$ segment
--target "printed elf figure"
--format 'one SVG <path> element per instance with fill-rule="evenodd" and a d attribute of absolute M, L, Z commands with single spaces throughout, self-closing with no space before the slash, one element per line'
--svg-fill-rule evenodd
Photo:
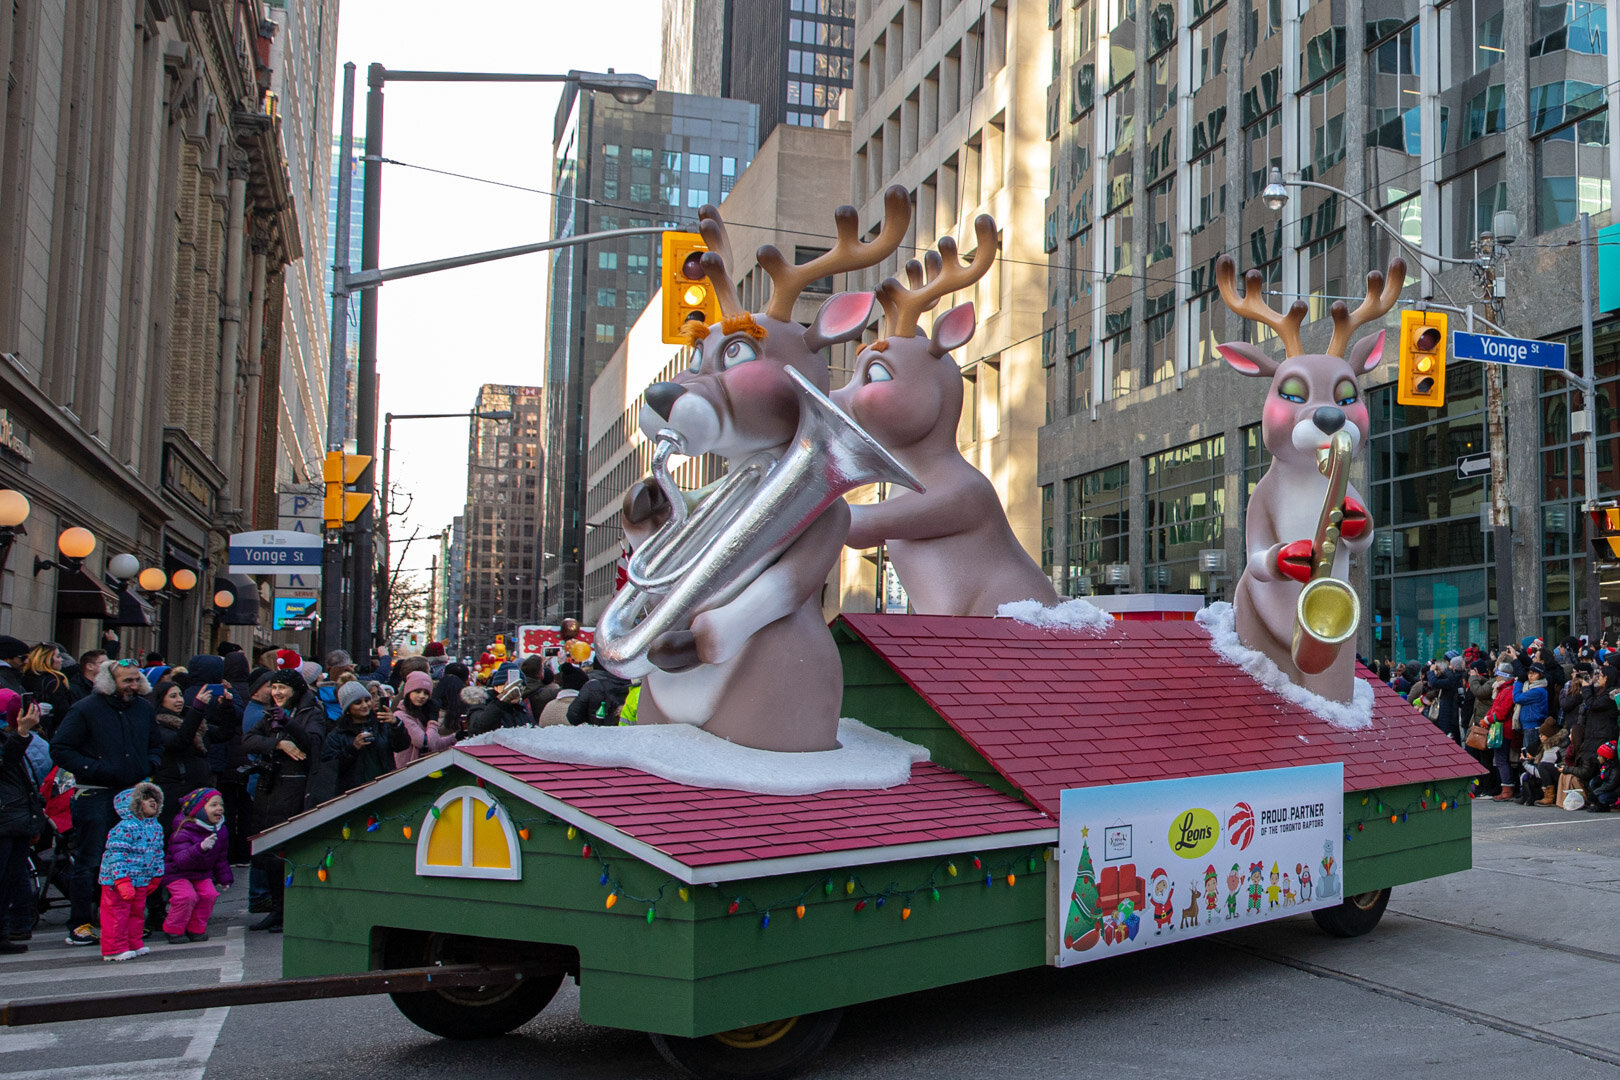
<path fill-rule="evenodd" d="M 1269 884 L 1266 890 L 1268 903 L 1268 910 L 1274 909 L 1279 906 L 1279 895 L 1280 891 L 1279 880 L 1279 869 L 1278 864 L 1274 862 L 1269 874 Z"/>
<path fill-rule="evenodd" d="M 1228 894 L 1226 899 L 1227 913 L 1227 920 L 1238 918 L 1238 909 L 1239 891 L 1243 882 L 1243 875 L 1240 865 L 1235 861 L 1226 879 Z"/>
<path fill-rule="evenodd" d="M 1173 887 L 1168 881 L 1164 868 L 1156 868 L 1150 878 L 1149 900 L 1152 906 L 1155 923 L 1155 935 L 1159 934 L 1165 929 L 1171 927 L 1173 918 Z"/>
<path fill-rule="evenodd" d="M 1251 911 L 1257 913 L 1261 911 L 1262 878 L 1264 867 L 1262 862 L 1256 862 L 1249 865 L 1249 881 L 1246 912 Z"/>
<path fill-rule="evenodd" d="M 1206 868 L 1204 876 L 1204 896 L 1207 914 L 1210 918 L 1205 921 L 1212 921 L 1217 911 L 1218 899 L 1218 874 L 1211 863 Z"/>

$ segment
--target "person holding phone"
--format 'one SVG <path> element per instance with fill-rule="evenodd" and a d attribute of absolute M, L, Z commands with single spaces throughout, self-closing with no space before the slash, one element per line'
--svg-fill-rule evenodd
<path fill-rule="evenodd" d="M 338 702 L 341 712 L 335 727 L 327 735 L 321 754 L 322 763 L 336 772 L 332 779 L 332 790 L 321 794 L 322 801 L 345 793 L 353 788 L 369 782 L 394 769 L 394 755 L 410 747 L 409 734 L 392 713 L 378 715 L 373 697 L 362 683 L 352 680 L 338 688 Z"/>
<path fill-rule="evenodd" d="M 154 688 L 150 697 L 156 712 L 159 739 L 162 745 L 162 757 L 153 779 L 162 792 L 165 806 L 177 807 L 185 795 L 194 790 L 212 787 L 205 725 L 209 706 L 217 700 L 217 692 L 206 685 L 193 690 L 189 703 L 186 694 L 177 683 L 163 678 Z M 162 822 L 166 836 L 173 831 L 167 814 Z"/>
<path fill-rule="evenodd" d="M 27 952 L 26 940 L 32 936 L 33 899 L 27 874 L 29 855 L 34 839 L 47 828 L 39 785 L 32 777 L 27 761 L 31 747 L 41 740 L 33 733 L 39 722 L 38 705 L 24 703 L 15 692 L 0 689 L 0 955 Z M 24 924 L 15 921 L 19 913 L 28 920 Z"/>

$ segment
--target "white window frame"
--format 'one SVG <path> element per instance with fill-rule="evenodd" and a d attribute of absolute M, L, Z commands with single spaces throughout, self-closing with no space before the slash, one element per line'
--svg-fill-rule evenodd
<path fill-rule="evenodd" d="M 521 880 L 521 848 L 516 830 L 509 816 L 490 790 L 473 785 L 462 785 L 440 795 L 423 819 L 418 835 L 416 850 L 416 872 L 417 876 L 494 880 Z M 494 819 L 499 822 L 512 856 L 510 867 L 478 867 L 469 864 L 476 814 L 485 812 L 474 810 L 470 802 L 473 798 L 495 809 Z M 432 810 L 443 811 L 452 801 L 470 800 L 463 808 L 461 848 L 461 864 L 453 866 L 427 863 L 430 839 L 441 821 Z"/>

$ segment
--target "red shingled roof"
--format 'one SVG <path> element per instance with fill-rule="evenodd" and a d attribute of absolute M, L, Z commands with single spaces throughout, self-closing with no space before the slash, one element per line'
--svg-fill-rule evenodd
<path fill-rule="evenodd" d="M 1009 619 L 851 614 L 839 619 L 905 680 L 1007 780 L 1055 818 L 1062 789 L 1342 761 L 1347 792 L 1474 775 L 1479 764 L 1390 688 L 1376 680 L 1372 728 L 1346 732 L 1275 695 L 1213 652 L 1207 632 L 1192 622 L 1117 622 L 1102 632 L 1044 630 Z"/>
<path fill-rule="evenodd" d="M 916 843 L 974 841 L 989 845 L 999 836 L 1055 828 L 1055 820 L 1016 799 L 929 762 L 915 764 L 908 784 L 881 790 L 834 790 L 811 795 L 779 796 L 687 786 L 632 769 L 548 762 L 496 745 L 459 746 L 458 750 L 691 867 L 800 857 Z"/>

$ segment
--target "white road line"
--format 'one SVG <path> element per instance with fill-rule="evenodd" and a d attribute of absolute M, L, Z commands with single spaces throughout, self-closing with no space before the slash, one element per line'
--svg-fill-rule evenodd
<path fill-rule="evenodd" d="M 0 1032 L 0 1053 L 5 1053 L 46 1049 L 53 1047 L 60 1041 L 60 1036 L 54 1033 L 28 1032 Z"/>
<path fill-rule="evenodd" d="M 5 972 L 8 987 L 26 986 L 35 983 L 54 983 L 70 980 L 88 980 L 135 976 L 141 977 L 199 971 L 217 971 L 221 969 L 221 958 L 216 956 L 186 960 L 152 961 L 143 962 L 146 958 L 139 958 L 114 965 L 104 965 L 102 960 L 93 965 L 58 969 L 38 969 L 24 973 Z M 236 979 L 221 981 L 240 981 L 239 974 Z"/>
<path fill-rule="evenodd" d="M 1539 822 L 1519 825 L 1497 826 L 1498 831 L 1536 827 L 1585 823 L 1590 823 L 1603 820 L 1595 815 L 1584 818 L 1576 818 L 1567 820 Z"/>

